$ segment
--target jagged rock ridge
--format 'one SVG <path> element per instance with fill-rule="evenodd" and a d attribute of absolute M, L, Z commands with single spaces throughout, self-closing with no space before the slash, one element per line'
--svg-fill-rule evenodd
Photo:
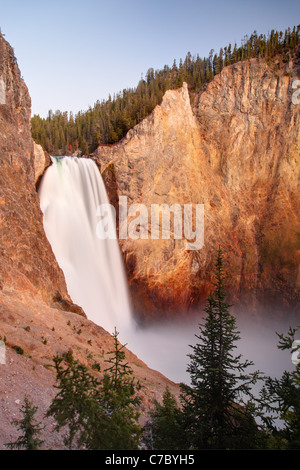
<path fill-rule="evenodd" d="M 5 449 L 4 444 L 16 440 L 19 431 L 11 423 L 13 419 L 20 416 L 19 410 L 25 395 L 39 408 L 39 419 L 43 420 L 46 411 L 56 391 L 53 387 L 55 383 L 54 370 L 43 367 L 51 365 L 54 354 L 64 354 L 71 348 L 76 359 L 90 367 L 97 359 L 103 368 L 105 355 L 112 350 L 112 335 L 87 319 L 81 307 L 74 305 L 68 294 L 63 273 L 57 263 L 43 228 L 42 214 L 36 189 L 39 179 L 49 164 L 49 156 L 33 142 L 30 128 L 31 102 L 28 90 L 22 78 L 11 46 L 0 33 L 0 341 L 5 340 L 6 364 L 0 364 L 0 449 Z M 166 384 L 176 395 L 180 391 L 178 386 L 156 371 L 150 369 L 125 347 L 126 359 L 141 383 L 142 415 L 146 415 L 154 399 L 161 400 Z M 42 437 L 45 441 L 43 448 L 64 449 L 63 435 L 52 436 L 48 421 Z M 23 354 L 18 354 L 12 349 L 15 345 Z"/>

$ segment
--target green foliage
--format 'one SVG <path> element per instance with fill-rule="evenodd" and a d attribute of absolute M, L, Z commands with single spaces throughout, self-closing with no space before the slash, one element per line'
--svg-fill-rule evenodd
<path fill-rule="evenodd" d="M 64 361 L 68 363 L 72 363 L 73 361 L 73 352 L 70 348 L 69 350 L 62 354 L 62 357 Z"/>
<path fill-rule="evenodd" d="M 211 50 L 208 58 L 192 57 L 189 51 L 186 58 L 177 65 L 175 59 L 172 67 L 165 65 L 163 69 L 154 71 L 152 67 L 147 71 L 145 78 L 141 79 L 136 88 L 125 89 L 107 100 L 98 101 L 85 112 L 78 112 L 75 116 L 71 113 L 58 111 L 54 113 L 50 110 L 47 118 L 42 118 L 38 115 L 34 115 L 31 122 L 32 126 L 32 135 L 35 141 L 52 155 L 62 155 L 71 154 L 79 149 L 83 154 L 88 154 L 94 151 L 99 144 L 112 144 L 124 137 L 129 130 L 150 114 L 156 105 L 160 103 L 165 92 L 169 89 L 177 89 L 186 81 L 191 93 L 197 93 L 203 89 L 208 82 L 226 66 L 244 60 L 249 60 L 253 58 L 264 59 L 269 62 L 279 54 L 283 63 L 287 62 L 296 51 L 299 44 L 300 26 L 292 30 L 288 28 L 285 33 L 272 30 L 268 37 L 264 35 L 257 35 L 256 31 L 249 37 L 245 36 L 240 46 L 230 44 L 226 47 L 220 49 L 218 54 Z"/>
<path fill-rule="evenodd" d="M 131 370 L 127 363 L 123 364 L 125 357 L 123 348 L 118 341 L 116 330 L 114 334 L 114 350 L 110 353 L 111 357 L 107 362 L 111 365 L 106 370 L 102 379 L 88 371 L 86 366 L 73 359 L 69 360 L 68 364 L 63 364 L 63 358 L 58 356 L 54 357 L 54 365 L 56 373 L 58 393 L 50 405 L 47 415 L 55 417 L 57 423 L 55 428 L 56 432 L 67 425 L 68 433 L 64 443 L 71 449 L 73 445 L 78 448 L 95 449 L 137 449 L 140 435 L 140 428 L 137 422 L 139 415 L 137 409 L 141 400 L 136 395 L 140 385 L 136 383 Z"/>
<path fill-rule="evenodd" d="M 35 422 L 35 414 L 37 410 L 37 407 L 33 406 L 27 397 L 25 397 L 24 402 L 20 410 L 23 415 L 23 419 L 16 421 L 14 421 L 11 423 L 18 427 L 18 430 L 22 433 L 15 442 L 9 443 L 5 445 L 11 450 L 15 449 L 20 450 L 20 449 L 31 450 L 38 450 L 44 441 L 40 440 L 38 436 L 39 436 L 43 428 L 39 425 L 41 424 Z"/>
<path fill-rule="evenodd" d="M 268 429 L 271 433 L 272 438 L 271 442 L 276 444 L 280 449 L 284 445 L 288 449 L 300 449 L 300 363 L 296 363 L 295 369 L 291 372 L 285 371 L 280 379 L 268 377 L 264 386 L 261 392 L 262 401 L 266 410 L 269 414 L 265 413 L 265 417 L 264 421 Z M 279 340 L 278 348 L 284 350 L 289 350 L 293 352 L 298 349 L 293 350 L 294 341 L 296 332 L 300 330 L 299 326 L 298 328 L 290 328 L 287 335 L 278 334 Z M 274 423 L 277 416 L 284 422 L 284 428 L 279 430 Z"/>
<path fill-rule="evenodd" d="M 147 448 L 153 450 L 176 450 L 184 448 L 184 442 L 181 425 L 181 415 L 175 398 L 171 393 L 168 387 L 166 387 L 163 397 L 163 403 L 161 404 L 157 401 L 154 402 L 154 408 L 150 413 L 150 418 L 144 428 L 144 433 L 143 440 Z"/>
<path fill-rule="evenodd" d="M 241 355 L 234 355 L 235 344 L 240 338 L 239 333 L 236 328 L 235 318 L 229 312 L 230 305 L 226 302 L 226 294 L 224 290 L 224 280 L 222 252 L 219 248 L 216 264 L 216 280 L 213 293 L 208 297 L 206 309 L 206 317 L 203 325 L 199 325 L 200 334 L 195 336 L 199 341 L 195 346 L 191 346 L 193 353 L 188 355 L 191 360 L 187 370 L 190 374 L 191 386 L 181 384 L 182 392 L 181 396 L 183 409 L 184 424 L 187 437 L 192 448 L 212 448 L 216 449 L 227 448 L 250 448 L 254 445 L 257 434 L 257 428 L 254 420 L 255 408 L 251 388 L 260 377 L 259 372 L 251 373 L 246 372 L 247 368 L 254 363 L 247 361 L 242 362 Z M 251 398 L 246 404 L 241 397 Z"/>

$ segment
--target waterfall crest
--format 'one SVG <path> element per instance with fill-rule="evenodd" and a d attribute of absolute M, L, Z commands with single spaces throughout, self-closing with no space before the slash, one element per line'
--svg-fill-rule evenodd
<path fill-rule="evenodd" d="M 121 254 L 116 236 L 112 239 L 98 239 L 96 231 L 97 224 L 102 223 L 97 214 L 97 209 L 100 204 L 109 204 L 105 187 L 99 171 L 95 163 L 90 159 L 71 157 L 52 157 L 52 164 L 46 171 L 39 188 L 40 205 L 43 213 L 44 229 L 57 260 L 64 273 L 69 294 L 73 301 L 82 307 L 90 320 L 104 328 L 111 333 L 116 328 L 120 333 L 129 327 L 131 321 L 131 311 L 126 278 Z"/>

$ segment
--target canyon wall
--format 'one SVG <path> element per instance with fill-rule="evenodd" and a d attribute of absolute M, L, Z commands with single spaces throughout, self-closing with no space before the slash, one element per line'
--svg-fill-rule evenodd
<path fill-rule="evenodd" d="M 122 141 L 110 146 L 100 146 L 92 156 L 98 165 L 106 183 L 110 198 L 118 211 L 119 196 L 126 196 L 129 204 L 144 204 L 151 214 L 151 204 L 194 204 L 204 204 L 204 246 L 199 250 L 187 251 L 185 240 L 174 239 L 174 228 L 171 223 L 171 239 L 152 239 L 150 221 L 141 238 L 120 240 L 128 275 L 135 312 L 140 319 L 148 319 L 186 313 L 201 308 L 212 285 L 216 252 L 219 245 L 224 249 L 225 270 L 228 274 L 227 286 L 230 300 L 238 309 L 242 307 L 254 313 L 263 308 L 279 316 L 298 307 L 300 278 L 299 272 L 300 234 L 299 215 L 299 105 L 292 103 L 292 83 L 300 76 L 297 64 L 286 64 L 284 68 L 253 59 L 226 67 L 210 82 L 202 93 L 192 96 L 192 105 L 186 84 L 181 89 L 167 91 L 160 106 L 156 107 L 152 114 L 130 131 Z M 133 221 L 135 217 L 129 213 L 127 223 Z"/>

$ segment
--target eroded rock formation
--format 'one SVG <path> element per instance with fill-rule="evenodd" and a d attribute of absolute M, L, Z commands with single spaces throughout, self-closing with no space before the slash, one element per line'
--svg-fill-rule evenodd
<path fill-rule="evenodd" d="M 120 240 L 137 315 L 148 318 L 186 312 L 201 305 L 211 287 L 216 251 L 221 244 L 225 257 L 225 268 L 229 274 L 228 285 L 231 301 L 249 308 L 252 312 L 261 307 L 272 309 L 279 315 L 286 309 L 294 309 L 299 301 L 299 156 L 299 106 L 292 103 L 292 82 L 299 77 L 299 70 L 295 64 L 289 64 L 283 69 L 254 59 L 224 68 L 200 95 L 194 96 L 192 107 L 186 84 L 179 90 L 167 91 L 160 106 L 156 107 L 151 115 L 130 131 L 122 141 L 111 146 L 100 146 L 93 155 L 105 179 L 111 200 L 117 206 L 119 196 L 128 196 L 128 205 L 142 203 L 151 211 L 151 204 L 205 204 L 205 243 L 200 251 L 186 251 L 184 240 L 175 240 L 171 232 L 171 240 L 152 240 L 148 225 L 148 239 Z M 134 217 L 128 217 L 129 224 Z"/>
<path fill-rule="evenodd" d="M 4 339 L 6 352 L 6 362 L 0 364 L 0 449 L 5 449 L 4 444 L 17 438 L 18 431 L 11 423 L 26 395 L 37 406 L 42 420 L 54 394 L 55 375 L 52 369 L 45 369 L 52 361 L 54 355 L 63 354 L 72 349 L 74 357 L 91 368 L 93 363 L 98 359 L 105 368 L 104 357 L 113 347 L 111 334 L 87 319 L 82 309 L 73 303 L 68 294 L 64 276 L 57 263 L 44 231 L 39 199 L 36 190 L 36 184 L 49 163 L 49 156 L 32 141 L 30 128 L 31 100 L 26 86 L 21 77 L 12 48 L 0 34 L 0 337 L 2 352 Z M 142 406 L 141 411 L 145 416 L 153 404 L 154 399 L 161 401 L 166 385 L 178 396 L 179 387 L 161 374 L 149 368 L 125 347 L 126 358 L 143 387 L 141 392 Z M 63 436 L 53 437 L 49 427 L 45 426 L 46 437 L 44 448 L 64 448 Z M 15 353 L 14 347 L 23 354 Z"/>
<path fill-rule="evenodd" d="M 187 87 L 167 92 L 161 104 L 117 145 L 99 147 L 93 156 L 102 172 L 111 201 L 117 207 L 121 196 L 127 196 L 128 205 L 143 203 L 150 213 L 151 204 L 205 204 L 205 239 L 203 249 L 187 252 L 185 240 L 173 239 L 174 227 L 171 223 L 171 239 L 152 239 L 149 225 L 147 239 L 121 239 L 120 244 L 123 252 L 136 314 L 145 319 L 185 313 L 201 305 L 209 292 L 213 278 L 216 249 L 221 244 L 225 255 L 225 269 L 230 274 L 227 285 L 231 300 L 238 305 L 246 305 L 253 311 L 260 306 L 270 306 L 279 313 L 296 308 L 299 301 L 299 124 L 299 105 L 292 103 L 293 81 L 300 77 L 296 64 L 288 64 L 282 69 L 254 60 L 226 67 L 191 104 Z M 0 34 L 0 339 L 6 339 L 7 348 L 18 345 L 25 354 L 17 358 L 14 350 L 7 351 L 9 363 L 0 369 L 3 398 L 1 402 L 0 448 L 7 440 L 10 412 L 25 391 L 36 390 L 39 383 L 41 392 L 34 395 L 35 405 L 46 404 L 54 376 L 40 377 L 35 369 L 49 363 L 54 354 L 63 353 L 72 347 L 80 360 L 88 363 L 91 357 L 104 356 L 111 348 L 112 340 L 109 334 L 86 319 L 73 313 L 84 313 L 69 298 L 63 274 L 57 263 L 44 232 L 36 184 L 49 162 L 49 157 L 32 141 L 30 129 L 30 97 L 17 65 L 12 48 Z M 126 357 L 143 385 L 143 411 L 147 412 L 154 398 L 160 399 L 167 384 L 178 395 L 179 388 L 160 374 L 152 370 L 126 349 Z M 129 216 L 128 223 L 135 217 Z"/>

